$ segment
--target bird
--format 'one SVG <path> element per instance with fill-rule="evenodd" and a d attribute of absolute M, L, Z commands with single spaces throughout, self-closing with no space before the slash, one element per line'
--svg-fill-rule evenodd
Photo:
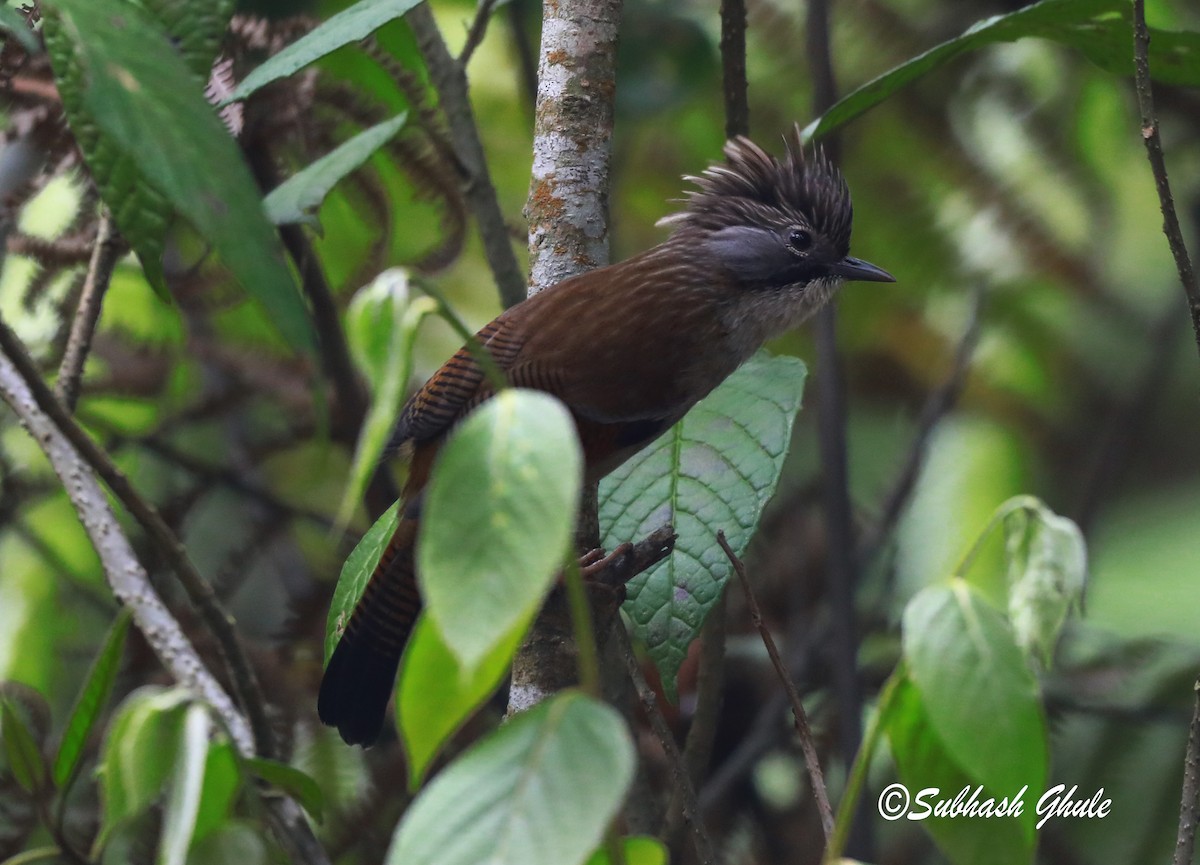
<path fill-rule="evenodd" d="M 853 204 L 844 177 L 821 150 L 806 150 L 797 126 L 781 157 L 773 156 L 744 136 L 726 142 L 723 161 L 684 179 L 692 184 L 679 211 L 659 221 L 671 230 L 665 241 L 626 260 L 567 278 L 516 304 L 479 330 L 475 338 L 512 386 L 540 390 L 559 398 L 571 412 L 583 451 L 585 483 L 594 483 L 670 428 L 768 340 L 794 328 L 819 309 L 845 281 L 894 282 L 892 274 L 849 254 Z M 352 613 L 324 671 L 318 697 L 318 716 L 349 744 L 371 745 L 381 731 L 401 655 L 421 608 L 414 562 L 422 495 L 440 447 L 459 421 L 496 392 L 472 348 L 464 345 L 402 407 L 391 443 L 413 447 L 399 524 Z"/>

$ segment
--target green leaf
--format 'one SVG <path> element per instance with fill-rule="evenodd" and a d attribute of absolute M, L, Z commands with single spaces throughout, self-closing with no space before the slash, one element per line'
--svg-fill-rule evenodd
<path fill-rule="evenodd" d="M 657 839 L 649 836 L 631 836 L 620 839 L 625 865 L 668 865 L 669 857 L 667 849 L 663 843 Z M 615 865 L 603 847 L 593 854 L 587 861 L 587 865 Z"/>
<path fill-rule="evenodd" d="M 244 759 L 246 767 L 257 777 L 281 790 L 296 799 L 301 805 L 318 824 L 323 822 L 324 806 L 324 797 L 318 782 L 305 772 L 286 763 L 257 757 Z"/>
<path fill-rule="evenodd" d="M 68 787 L 78 769 L 83 751 L 97 719 L 110 697 L 122 656 L 130 619 L 128 608 L 121 608 L 104 644 L 93 663 L 67 723 L 53 767 L 52 775 L 55 783 L 61 790 Z"/>
<path fill-rule="evenodd" d="M 395 531 L 398 524 L 400 503 L 396 502 L 378 519 L 361 539 L 344 564 L 331 603 L 327 621 L 323 660 L 327 663 L 371 577 Z"/>
<path fill-rule="evenodd" d="M 227 737 L 222 736 L 210 742 L 204 773 L 204 781 L 190 849 L 195 850 L 196 846 L 213 833 L 219 832 L 228 823 L 242 786 L 242 779 L 238 756 Z"/>
<path fill-rule="evenodd" d="M 564 692 L 521 714 L 483 740 L 442 771 L 412 804 L 398 827 L 385 861 L 391 865 L 582 865 L 594 849 L 623 800 L 634 769 L 634 748 L 623 720 L 612 708 L 574 692 Z"/>
<path fill-rule="evenodd" d="M 405 652 L 399 680 L 397 721 L 407 757 L 410 788 L 416 789 L 433 759 L 445 743 L 494 691 L 504 679 L 522 636 L 522 631 L 514 631 L 473 670 L 464 671 L 426 615 L 420 616 Z"/>
<path fill-rule="evenodd" d="M 315 213 L 334 186 L 359 168 L 381 147 L 397 134 L 406 122 L 407 114 L 403 113 L 393 118 L 380 123 L 360 133 L 310 164 L 282 183 L 266 196 L 264 204 L 269 219 L 276 225 L 302 222 L 317 225 Z"/>
<path fill-rule="evenodd" d="M 6 765 L 13 778 L 25 792 L 34 793 L 41 789 L 45 781 L 46 773 L 45 761 L 32 732 L 15 708 L 9 698 L 4 697 L 0 699 L 0 737 L 3 743 Z"/>
<path fill-rule="evenodd" d="M 321 25 L 262 63 L 242 80 L 226 103 L 242 100 L 270 82 L 290 75 L 320 58 L 346 45 L 361 41 L 383 25 L 402 16 L 418 4 L 419 0 L 362 0 L 330 18 Z"/>
<path fill-rule="evenodd" d="M 57 0 L 50 6 L 56 13 L 46 23 L 66 45 L 55 57 L 68 58 L 78 77 L 81 92 L 77 112 L 67 111 L 70 122 L 93 123 L 133 164 L 146 181 L 195 227 L 247 290 L 263 304 L 278 329 L 293 347 L 310 352 L 315 344 L 306 307 L 285 264 L 281 244 L 266 216 L 254 181 L 236 145 L 204 97 L 201 83 L 191 74 L 163 32 L 128 0 Z M 65 71 L 56 64 L 56 73 L 62 77 Z"/>
<path fill-rule="evenodd" d="M 1087 551 L 1082 533 L 1073 521 L 1054 513 L 1038 500 L 1031 498 L 1025 506 L 1013 509 L 1004 519 L 1008 562 L 1009 618 L 1018 644 L 1026 654 L 1048 668 L 1051 664 L 1054 650 L 1070 610 L 1082 602 L 1087 573 Z"/>
<path fill-rule="evenodd" d="M 207 708 L 200 703 L 192 703 L 185 711 L 175 764 L 163 817 L 163 827 L 158 859 L 159 865 L 185 865 L 196 825 L 204 782 L 209 749 L 209 735 L 211 723 Z"/>
<path fill-rule="evenodd" d="M 17 10 L 9 6 L 0 5 L 0 29 L 13 35 L 24 49 L 31 54 L 37 54 L 41 49 L 40 43 L 23 15 Z"/>
<path fill-rule="evenodd" d="M 272 860 L 268 855 L 263 839 L 264 835 L 260 827 L 241 823 L 226 823 L 202 840 L 198 838 L 189 856 L 188 865 L 227 865 L 232 862 L 241 865 L 268 865 Z"/>
<path fill-rule="evenodd" d="M 454 431 L 440 453 L 427 489 L 417 547 L 418 577 L 428 612 L 445 643 L 469 675 L 516 631 L 524 631 L 552 584 L 573 531 L 582 477 L 582 456 L 571 416 L 558 400 L 542 392 L 508 388 L 483 404 Z"/>
<path fill-rule="evenodd" d="M 123 820 L 139 815 L 159 799 L 172 772 L 185 710 L 193 698 L 191 693 L 181 688 L 167 689 L 147 687 L 134 692 L 125 700 L 111 722 L 102 747 L 102 758 L 99 770 L 104 808 L 101 841 Z"/>
<path fill-rule="evenodd" d="M 773 494 L 790 440 L 793 422 L 799 407 L 807 369 L 796 358 L 761 353 L 752 358 L 695 407 L 675 427 L 600 483 L 600 518 L 606 549 L 637 539 L 667 523 L 673 523 L 678 537 L 673 555 L 628 583 L 625 609 L 661 673 L 667 693 L 674 696 L 676 672 L 730 574 L 729 563 L 714 539 L 718 530 L 724 530 L 731 548 L 740 555 L 753 535 L 764 506 Z"/>
<path fill-rule="evenodd" d="M 219 52 L 221 41 L 227 29 L 235 4 L 234 0 L 210 0 L 199 4 L 191 0 L 139 0 L 142 5 L 153 19 L 165 30 L 190 71 L 203 82 L 209 79 L 213 63 Z"/>
<path fill-rule="evenodd" d="M 951 801 L 965 789 L 973 792 L 980 782 L 968 776 L 961 765 L 947 750 L 931 724 L 920 692 L 909 679 L 898 681 L 885 717 L 879 720 L 887 731 L 899 778 L 907 789 L 907 807 L 900 812 L 898 799 L 886 798 L 904 796 L 900 791 L 890 788 L 880 791 L 879 810 L 897 819 L 920 816 L 918 824 L 930 834 L 952 862 L 958 865 L 1019 865 L 1033 861 L 1036 814 L 1033 807 L 1042 789 L 1031 782 L 1024 794 L 1021 787 L 995 789 L 985 785 L 976 800 L 981 804 L 991 797 L 997 804 L 1005 797 L 1020 797 L 1023 807 L 1021 816 L 981 818 L 939 816 L 923 813 L 942 801 Z"/>
<path fill-rule="evenodd" d="M 908 603 L 903 615 L 903 649 L 910 674 L 920 693 L 930 724 L 948 753 L 971 779 L 1004 796 L 1027 784 L 1031 790 L 1040 790 L 1046 777 L 1048 759 L 1045 722 L 1040 707 L 1037 684 L 1003 617 L 964 581 L 957 579 L 923 589 Z"/>
<path fill-rule="evenodd" d="M 998 42 L 1011 42 L 1030 37 L 1050 39 L 1076 48 L 1090 60 L 1108 71 L 1124 76 L 1132 75 L 1132 41 L 1130 4 L 1124 0 L 1043 0 L 1020 10 L 980 21 L 959 36 L 942 43 L 876 78 L 842 99 L 803 131 L 804 140 L 821 138 L 882 102 L 895 92 L 943 66 L 960 55 Z M 1162 31 L 1152 28 L 1150 65 L 1153 78 L 1164 83 L 1200 86 L 1200 34 Z"/>
<path fill-rule="evenodd" d="M 405 272 L 399 269 L 389 269 L 356 294 L 347 310 L 346 331 L 354 357 L 372 385 L 371 405 L 361 428 L 348 481 L 334 522 L 338 527 L 345 526 L 363 496 L 371 475 L 384 452 L 392 434 L 412 369 L 413 346 L 420 325 L 426 316 L 437 311 L 438 303 L 430 297 L 411 298 Z"/>

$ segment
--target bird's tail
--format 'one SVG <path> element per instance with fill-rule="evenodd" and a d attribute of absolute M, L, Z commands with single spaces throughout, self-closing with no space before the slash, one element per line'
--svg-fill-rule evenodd
<path fill-rule="evenodd" d="M 391 696 L 401 655 L 419 614 L 421 602 L 416 583 L 414 556 L 417 521 L 407 517 L 402 519 L 369 581 L 325 669 L 318 696 L 318 714 L 324 725 L 335 726 L 347 744 L 370 745 L 376 740 L 383 725 L 387 704 Z"/>

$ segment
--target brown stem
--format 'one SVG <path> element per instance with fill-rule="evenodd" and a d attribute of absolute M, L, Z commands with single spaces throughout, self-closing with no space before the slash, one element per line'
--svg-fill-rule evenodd
<path fill-rule="evenodd" d="M 69 412 L 73 413 L 78 400 L 83 370 L 101 312 L 103 300 L 116 265 L 127 247 L 115 230 L 110 212 L 106 209 L 101 215 L 86 277 L 58 373 L 56 395 Z"/>
<path fill-rule="evenodd" d="M 746 37 L 747 15 L 744 0 L 721 0 L 720 8 L 721 28 L 720 51 L 722 59 L 726 138 L 749 134 L 748 87 L 746 65 Z"/>
<path fill-rule="evenodd" d="M 1194 684 L 1195 702 L 1193 715 L 1189 728 L 1189 732 L 1185 754 L 1179 826 L 1172 865 L 1190 865 L 1193 859 L 1197 821 L 1200 817 L 1200 752 L 1200 679 Z"/>
<path fill-rule="evenodd" d="M 1141 119 L 1141 132 L 1154 178 L 1163 217 L 1163 230 L 1174 258 L 1180 281 L 1187 301 L 1198 350 L 1200 352 L 1200 291 L 1179 223 L 1169 182 L 1154 105 L 1149 64 L 1149 32 L 1145 21 L 1144 0 L 1133 0 L 1133 17 L 1135 87 Z"/>
<path fill-rule="evenodd" d="M 772 664 L 787 694 L 792 710 L 796 729 L 820 816 L 822 826 L 827 844 L 833 833 L 834 818 L 810 725 L 797 688 L 789 674 L 771 634 L 763 621 L 759 606 L 744 565 L 728 544 L 723 531 L 718 531 L 717 540 L 737 575 L 745 593 L 751 618 L 763 641 Z"/>

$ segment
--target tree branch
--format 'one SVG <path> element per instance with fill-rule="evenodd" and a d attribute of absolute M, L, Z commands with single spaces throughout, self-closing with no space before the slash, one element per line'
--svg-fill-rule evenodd
<path fill-rule="evenodd" d="M 100 477 L 141 525 L 176 575 L 219 646 L 235 692 L 249 717 L 254 739 L 254 750 L 262 756 L 276 757 L 274 738 L 256 676 L 242 648 L 231 617 L 222 607 L 211 586 L 199 573 L 180 542 L 155 508 L 139 495 L 127 478 L 64 409 L 44 382 L 16 336 L 4 322 L 0 320 L 0 352 L 7 356 L 9 364 L 24 382 L 23 393 L 21 408 L 14 406 L 41 444 L 48 446 L 48 429 L 69 443 L 71 453 Z M 34 406 L 45 421 L 35 431 L 26 413 Z M 71 493 L 68 481 L 75 482 L 78 470 L 62 478 Z M 175 651 L 169 646 L 155 647 L 164 654 Z M 146 631 L 147 639 L 153 643 L 155 635 Z M 90 471 L 86 479 L 93 480 Z"/>
<path fill-rule="evenodd" d="M 73 319 L 65 351 L 59 368 L 56 389 L 57 398 L 73 413 L 78 400 L 83 370 L 101 312 L 104 295 L 110 283 L 114 268 L 127 247 L 114 228 L 111 215 L 106 208 L 100 219 L 87 273 L 76 314 Z"/>
<path fill-rule="evenodd" d="M 463 67 L 449 52 L 427 3 L 420 3 L 406 17 L 415 34 L 418 46 L 438 94 L 442 108 L 446 115 L 457 158 L 466 171 L 465 197 L 479 227 L 486 257 L 495 277 L 501 299 L 505 306 L 511 306 L 525 298 L 526 281 L 516 258 L 487 164 L 469 98 L 467 78 Z"/>
<path fill-rule="evenodd" d="M 1185 755 L 1179 826 L 1172 865 L 1191 865 L 1193 858 L 1197 821 L 1200 816 L 1197 805 L 1200 800 L 1200 679 L 1194 684 L 1195 702 L 1193 715 L 1190 725 Z"/>
<path fill-rule="evenodd" d="M 464 69 L 468 64 L 474 52 L 481 43 L 486 33 L 489 21 L 498 0 L 478 0 L 475 16 L 469 28 L 465 42 L 459 54 L 458 63 Z"/>
<path fill-rule="evenodd" d="M 744 0 L 721 0 L 720 8 L 721 28 L 720 51 L 722 60 L 726 139 L 740 135 L 749 135 L 748 87 L 746 65 L 746 38 L 747 16 Z"/>
<path fill-rule="evenodd" d="M 717 540 L 737 575 L 745 593 L 751 618 L 763 641 L 772 664 L 787 694 L 792 710 L 795 726 L 807 767 L 827 845 L 833 833 L 834 818 L 810 725 L 797 688 L 787 670 L 772 636 L 762 619 L 761 612 L 743 563 L 729 546 L 723 531 L 718 531 Z"/>
<path fill-rule="evenodd" d="M 1174 258 L 1180 281 L 1187 301 L 1198 350 L 1200 352 L 1200 291 L 1179 223 L 1168 178 L 1154 105 L 1149 64 L 1149 32 L 1145 21 L 1144 0 L 1133 0 L 1133 23 L 1135 86 L 1141 119 L 1141 132 L 1154 178 L 1163 217 L 1163 230 Z"/>

